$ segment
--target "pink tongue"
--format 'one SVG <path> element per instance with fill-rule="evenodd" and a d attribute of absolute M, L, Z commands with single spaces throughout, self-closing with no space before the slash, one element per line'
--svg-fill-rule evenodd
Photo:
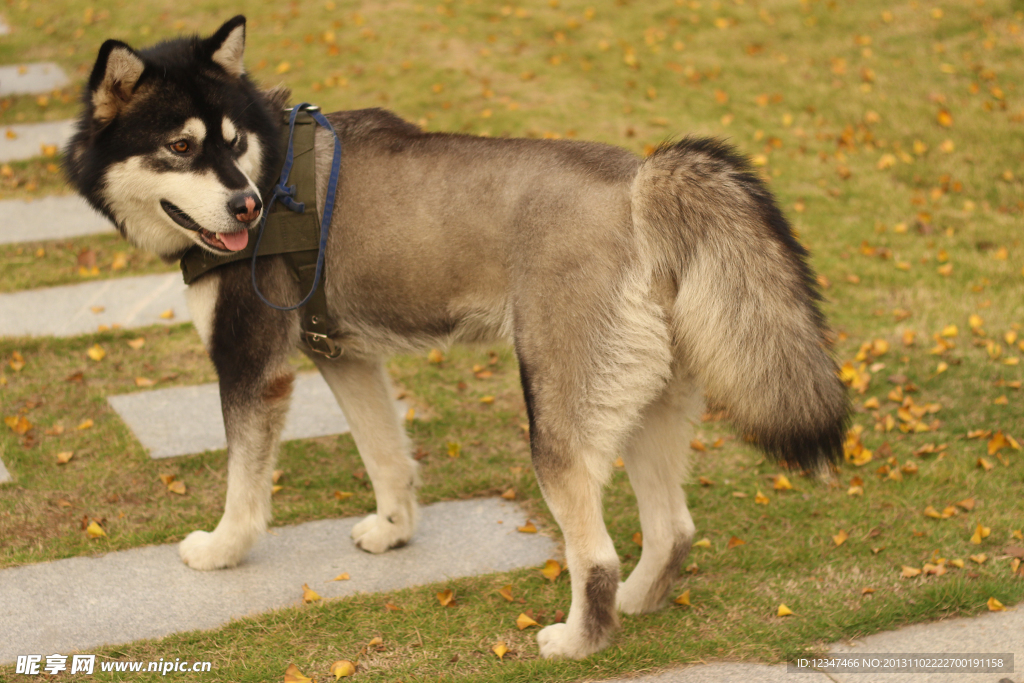
<path fill-rule="evenodd" d="M 248 232 L 244 230 L 232 233 L 217 233 L 217 236 L 226 247 L 228 249 L 232 251 L 239 251 L 245 248 L 248 242 Z"/>

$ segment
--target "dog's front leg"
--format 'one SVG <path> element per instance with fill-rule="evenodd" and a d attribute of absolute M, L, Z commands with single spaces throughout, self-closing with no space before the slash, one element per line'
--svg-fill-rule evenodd
<path fill-rule="evenodd" d="M 287 414 L 294 376 L 286 359 L 298 334 L 297 315 L 272 309 L 254 301 L 246 270 L 231 264 L 189 286 L 188 300 L 194 321 L 218 372 L 223 417 L 228 447 L 227 497 L 223 516 L 213 532 L 194 531 L 181 542 L 179 549 L 182 560 L 192 568 L 203 570 L 231 567 L 239 563 L 266 529 L 271 516 L 271 490 L 278 440 Z"/>
<path fill-rule="evenodd" d="M 400 418 L 397 414 L 392 396 L 392 386 L 382 361 L 375 358 L 358 358 L 345 355 L 335 361 L 316 356 L 312 357 L 332 390 L 350 425 L 352 435 L 373 486 L 377 504 L 377 513 L 370 515 L 353 527 L 352 535 L 357 545 L 368 552 L 379 553 L 405 544 L 413 535 L 418 519 L 415 491 L 418 480 L 417 464 L 410 456 L 409 442 Z"/>

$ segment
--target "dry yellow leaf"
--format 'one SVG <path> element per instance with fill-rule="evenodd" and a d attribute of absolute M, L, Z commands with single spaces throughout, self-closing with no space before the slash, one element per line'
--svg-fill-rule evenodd
<path fill-rule="evenodd" d="M 693 543 L 693 547 L 706 548 L 710 548 L 712 544 L 708 538 L 703 538 Z"/>
<path fill-rule="evenodd" d="M 777 610 L 777 616 L 782 617 L 794 615 L 794 612 L 783 603 L 780 603 Z"/>
<path fill-rule="evenodd" d="M 986 562 L 988 558 L 986 553 L 984 553 L 969 556 L 970 560 L 978 564 L 982 564 Z"/>
<path fill-rule="evenodd" d="M 516 624 L 519 629 L 522 630 L 532 626 L 538 626 L 539 624 L 535 620 L 528 616 L 524 613 L 521 613 L 516 620 Z"/>
<path fill-rule="evenodd" d="M 983 457 L 979 457 L 977 460 L 977 466 L 984 469 L 985 471 L 989 471 L 993 469 L 994 465 Z"/>
<path fill-rule="evenodd" d="M 284 683 L 307 683 L 313 680 L 304 675 L 294 664 L 290 664 L 287 668 L 284 674 Z"/>
<path fill-rule="evenodd" d="M 25 366 L 25 362 L 23 356 L 18 351 L 14 351 L 11 356 L 10 360 L 8 362 L 9 367 L 16 372 L 20 371 Z"/>
<path fill-rule="evenodd" d="M 511 603 L 513 601 L 512 586 L 513 585 L 509 584 L 498 590 L 499 595 Z"/>
<path fill-rule="evenodd" d="M 344 492 L 336 490 L 333 495 L 337 500 L 342 501 L 346 500 L 355 494 L 352 492 Z"/>
<path fill-rule="evenodd" d="M 765 496 L 759 489 L 755 495 L 754 500 L 755 504 L 767 505 L 770 503 L 770 499 Z"/>
<path fill-rule="evenodd" d="M 454 593 L 452 589 L 446 589 L 437 593 L 436 597 L 439 603 L 443 608 L 453 604 L 454 600 Z"/>
<path fill-rule="evenodd" d="M 989 527 L 985 527 L 979 523 L 970 540 L 971 544 L 980 545 L 983 539 L 988 537 L 992 531 Z"/>
<path fill-rule="evenodd" d="M 792 490 L 793 486 L 788 479 L 785 474 L 780 474 L 775 477 L 775 480 L 773 486 L 774 490 Z"/>
<path fill-rule="evenodd" d="M 348 572 L 343 572 L 329 581 L 341 581 L 350 580 L 350 576 Z"/>
<path fill-rule="evenodd" d="M 904 565 L 902 568 L 901 576 L 904 578 L 912 578 L 917 576 L 921 574 L 921 570 L 916 568 Z"/>
<path fill-rule="evenodd" d="M 1005 611 L 1004 605 L 998 600 L 994 597 L 990 597 L 986 603 L 989 610 L 995 612 L 1001 611 Z"/>
<path fill-rule="evenodd" d="M 97 362 L 101 361 L 105 357 L 106 353 L 104 349 L 98 344 L 95 344 L 87 350 L 87 356 L 91 359 Z"/>
<path fill-rule="evenodd" d="M 938 113 L 937 118 L 937 122 L 943 127 L 951 127 L 953 123 L 952 117 L 949 111 L 945 109 L 941 109 Z"/>
<path fill-rule="evenodd" d="M 514 488 L 510 488 L 500 495 L 502 498 L 508 500 L 515 500 L 516 496 L 516 492 Z"/>
<path fill-rule="evenodd" d="M 159 317 L 163 319 L 170 319 L 174 318 L 174 313 L 173 309 L 167 309 L 159 314 Z"/>
<path fill-rule="evenodd" d="M 556 580 L 562 571 L 560 563 L 553 559 L 549 559 L 545 563 L 544 567 L 540 570 L 543 576 L 549 580 L 552 581 Z"/>
<path fill-rule="evenodd" d="M 949 564 L 958 568 L 963 568 L 965 564 L 963 560 L 961 559 L 954 559 L 949 561 Z"/>
<path fill-rule="evenodd" d="M 686 589 L 685 591 L 675 598 L 674 603 L 685 606 L 691 606 L 690 597 L 690 589 Z"/>
<path fill-rule="evenodd" d="M 302 599 L 304 603 L 309 603 L 317 601 L 321 599 L 321 596 L 313 590 L 308 587 L 308 584 L 304 583 L 302 587 L 303 589 L 303 594 Z"/>
<path fill-rule="evenodd" d="M 832 536 L 832 538 L 836 546 L 841 546 L 849 537 L 846 531 L 841 529 L 838 533 Z"/>
<path fill-rule="evenodd" d="M 439 364 L 444 361 L 444 357 L 442 353 L 439 349 L 433 348 L 428 354 L 427 358 L 429 363 Z"/>
<path fill-rule="evenodd" d="M 415 408 L 409 408 L 405 416 L 405 420 L 409 422 L 413 421 L 415 418 Z"/>
<path fill-rule="evenodd" d="M 535 525 L 529 520 L 527 520 L 526 524 L 517 528 L 518 531 L 524 533 L 537 533 L 537 529 Z"/>
<path fill-rule="evenodd" d="M 863 587 L 861 591 L 861 595 L 863 595 L 870 594 L 875 592 L 875 589 L 871 587 Z"/>
<path fill-rule="evenodd" d="M 83 421 L 76 426 L 76 430 L 86 430 L 91 428 L 94 426 L 94 422 L 91 418 Z"/>
<path fill-rule="evenodd" d="M 139 350 L 145 345 L 146 341 L 144 337 L 141 337 L 133 339 L 127 341 L 127 345 L 134 350 Z"/>
<path fill-rule="evenodd" d="M 149 387 L 155 385 L 157 381 L 144 377 L 135 377 L 134 381 L 137 387 Z"/>
<path fill-rule="evenodd" d="M 727 549 L 731 549 L 745 544 L 745 541 L 733 535 L 727 543 Z"/>
<path fill-rule="evenodd" d="M 186 492 L 186 487 L 183 481 L 177 480 L 179 481 L 174 481 L 167 485 L 167 489 L 171 492 L 180 495 L 184 495 Z"/>
<path fill-rule="evenodd" d="M 68 463 L 73 457 L 75 451 L 67 451 L 63 452 L 60 452 L 56 454 L 57 463 L 62 465 Z"/>
<path fill-rule="evenodd" d="M 693 439 L 690 444 L 691 449 L 702 452 L 706 451 L 706 447 L 704 443 L 698 439 Z"/>
<path fill-rule="evenodd" d="M 161 481 L 166 485 L 164 486 L 169 486 L 176 478 L 174 474 L 160 474 L 159 477 Z"/>
<path fill-rule="evenodd" d="M 355 666 L 350 660 L 336 660 L 330 667 L 330 673 L 335 676 L 335 680 L 345 677 L 352 676 L 355 672 Z"/>
<path fill-rule="evenodd" d="M 5 424 L 14 432 L 20 436 L 26 434 L 34 425 L 22 415 L 4 417 Z"/>
<path fill-rule="evenodd" d="M 940 333 L 941 336 L 947 338 L 953 338 L 958 336 L 958 327 L 954 324 L 945 326 Z"/>
<path fill-rule="evenodd" d="M 494 403 L 496 397 L 489 395 L 480 398 L 480 403 L 489 405 Z"/>
<path fill-rule="evenodd" d="M 975 498 L 971 497 L 960 501 L 956 502 L 956 505 L 967 511 L 972 511 L 975 506 Z"/>
<path fill-rule="evenodd" d="M 461 445 L 457 442 L 447 442 L 446 446 L 447 448 L 447 452 L 450 458 L 459 458 L 461 451 Z"/>
<path fill-rule="evenodd" d="M 87 527 L 86 530 L 87 535 L 91 538 L 94 539 L 102 537 L 106 537 L 107 535 L 101 526 L 95 521 L 91 521 Z"/>
<path fill-rule="evenodd" d="M 852 496 L 863 496 L 864 492 L 863 486 L 857 485 L 848 487 L 847 495 Z"/>
<path fill-rule="evenodd" d="M 503 656 L 508 652 L 508 648 L 506 644 L 502 641 L 498 641 L 492 646 L 491 650 L 498 656 L 499 660 L 503 660 Z"/>

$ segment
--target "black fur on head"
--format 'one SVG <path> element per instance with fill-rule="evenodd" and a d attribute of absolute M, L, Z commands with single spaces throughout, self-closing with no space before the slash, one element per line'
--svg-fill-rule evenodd
<path fill-rule="evenodd" d="M 244 72 L 245 16 L 239 15 L 227 21 L 212 35 L 204 39 L 198 35 L 165 41 L 139 51 L 118 40 L 108 40 L 101 46 L 84 94 L 76 131 L 64 149 L 64 169 L 69 182 L 96 208 L 118 223 L 101 195 L 105 169 L 130 157 L 147 154 L 165 143 L 166 134 L 194 116 L 204 121 L 207 129 L 219 131 L 225 116 L 259 141 L 262 154 L 259 177 L 253 179 L 263 196 L 268 197 L 281 160 L 278 119 L 290 93 L 285 88 L 262 93 Z"/>

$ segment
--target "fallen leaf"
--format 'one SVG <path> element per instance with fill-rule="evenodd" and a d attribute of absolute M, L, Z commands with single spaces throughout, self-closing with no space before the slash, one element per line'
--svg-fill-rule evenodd
<path fill-rule="evenodd" d="M 346 500 L 355 494 L 352 492 L 344 492 L 339 490 L 335 490 L 333 495 L 338 501 L 342 501 Z"/>
<path fill-rule="evenodd" d="M 965 565 L 964 561 L 961 559 L 954 559 L 949 561 L 949 564 L 958 568 L 962 569 Z"/>
<path fill-rule="evenodd" d="M 990 462 L 982 457 L 977 458 L 977 466 L 987 471 L 992 470 L 995 466 Z"/>
<path fill-rule="evenodd" d="M 794 612 L 783 603 L 780 603 L 777 610 L 777 616 L 782 617 L 794 615 Z"/>
<path fill-rule="evenodd" d="M 95 344 L 87 350 L 87 356 L 93 360 L 97 362 L 101 361 L 105 357 L 106 353 L 104 349 L 98 344 Z"/>
<path fill-rule="evenodd" d="M 841 529 L 838 533 L 832 536 L 832 539 L 837 547 L 842 545 L 849 537 L 846 531 Z"/>
<path fill-rule="evenodd" d="M 767 505 L 770 503 L 770 499 L 765 496 L 759 489 L 755 494 L 755 498 L 754 500 L 755 504 Z"/>
<path fill-rule="evenodd" d="M 335 676 L 335 680 L 345 677 L 352 676 L 355 672 L 355 666 L 350 660 L 338 660 L 331 664 L 329 672 Z"/>
<path fill-rule="evenodd" d="M 439 364 L 444 361 L 444 357 L 442 353 L 439 349 L 433 348 L 428 354 L 427 358 L 429 362 L 435 364 Z"/>
<path fill-rule="evenodd" d="M 515 500 L 516 496 L 516 492 L 514 488 L 510 488 L 500 495 L 504 500 Z"/>
<path fill-rule="evenodd" d="M 731 549 L 745 544 L 745 541 L 733 535 L 727 543 L 727 549 Z"/>
<path fill-rule="evenodd" d="M 85 530 L 88 536 L 93 539 L 107 536 L 107 535 L 101 526 L 95 521 L 91 521 L 88 525 Z"/>
<path fill-rule="evenodd" d="M 901 576 L 904 578 L 912 578 L 917 576 L 921 574 L 921 569 L 916 568 L 904 565 L 902 568 Z"/>
<path fill-rule="evenodd" d="M 527 520 L 526 524 L 517 528 L 518 531 L 524 533 L 537 533 L 537 529 L 535 525 L 529 520 Z"/>
<path fill-rule="evenodd" d="M 186 492 L 186 487 L 183 481 L 177 480 L 179 481 L 174 481 L 167 485 L 167 489 L 171 492 L 180 495 L 184 495 Z"/>
<path fill-rule="evenodd" d="M 968 558 L 972 561 L 978 564 L 982 564 L 986 562 L 988 558 L 987 554 L 982 553 L 980 554 L 972 555 Z"/>
<path fill-rule="evenodd" d="M 306 683 L 313 680 L 303 675 L 294 664 L 290 664 L 287 668 L 284 674 L 284 683 Z"/>
<path fill-rule="evenodd" d="M 350 576 L 348 572 L 343 572 L 335 577 L 328 581 L 341 581 L 350 580 Z"/>
<path fill-rule="evenodd" d="M 975 499 L 972 497 L 956 502 L 956 505 L 967 511 L 972 511 L 975 506 Z"/>
<path fill-rule="evenodd" d="M 523 613 L 521 613 L 516 620 L 516 624 L 521 631 L 529 627 L 534 626 L 540 626 L 535 620 Z"/>
<path fill-rule="evenodd" d="M 685 591 L 675 598 L 674 603 L 685 606 L 691 606 L 690 597 L 690 589 L 686 589 Z"/>
<path fill-rule="evenodd" d="M 868 587 L 863 587 L 861 591 L 861 595 L 871 594 L 872 593 L 876 592 L 874 588 Z"/>
<path fill-rule="evenodd" d="M 3 418 L 5 423 L 15 434 L 20 436 L 25 435 L 28 431 L 32 429 L 34 425 L 22 415 L 16 415 Z"/>
<path fill-rule="evenodd" d="M 159 314 L 159 317 L 163 319 L 170 319 L 174 318 L 174 313 L 173 309 L 167 309 Z"/>
<path fill-rule="evenodd" d="M 384 604 L 385 611 L 394 612 L 402 611 L 402 608 L 389 602 Z"/>
<path fill-rule="evenodd" d="M 137 387 L 148 387 L 156 385 L 156 381 L 145 377 L 135 377 L 134 381 Z"/>
<path fill-rule="evenodd" d="M 706 447 L 704 443 L 697 439 L 693 439 L 690 444 L 691 449 L 702 452 L 706 452 Z"/>
<path fill-rule="evenodd" d="M 553 559 L 549 559 L 545 563 L 544 567 L 540 570 L 543 576 L 550 581 L 555 581 L 562 571 L 560 563 Z"/>
<path fill-rule="evenodd" d="M 503 641 L 498 641 L 492 646 L 491 650 L 498 656 L 499 660 L 503 660 L 504 655 L 509 651 L 506 645 Z"/>
<path fill-rule="evenodd" d="M 8 362 L 9 367 L 16 372 L 20 371 L 25 366 L 25 362 L 23 356 L 17 351 L 13 351 L 10 359 Z"/>
<path fill-rule="evenodd" d="M 73 458 L 74 452 L 72 451 L 66 451 L 64 452 L 60 452 L 56 454 L 57 463 L 61 465 L 66 464 Z"/>
<path fill-rule="evenodd" d="M 308 584 L 304 583 L 302 587 L 303 589 L 303 594 L 302 598 L 303 602 L 307 604 L 313 602 L 320 600 L 321 596 L 313 590 L 308 587 Z"/>
<path fill-rule="evenodd" d="M 86 430 L 92 428 L 94 425 L 94 421 L 91 419 L 86 419 L 80 423 L 76 426 L 76 430 Z"/>
<path fill-rule="evenodd" d="M 461 445 L 457 442 L 449 442 L 446 444 L 448 456 L 451 458 L 459 458 L 461 451 Z"/>
<path fill-rule="evenodd" d="M 503 587 L 498 591 L 499 595 L 511 603 L 513 600 L 512 589 L 512 585 L 510 584 Z"/>
<path fill-rule="evenodd" d="M 775 477 L 775 480 L 773 486 L 774 490 L 792 490 L 793 486 L 788 479 L 784 474 L 780 474 Z"/>
<path fill-rule="evenodd" d="M 994 597 L 990 597 L 986 603 L 989 610 L 994 612 L 1005 611 L 1004 605 L 998 600 Z"/>
<path fill-rule="evenodd" d="M 992 531 L 989 527 L 985 527 L 979 523 L 977 526 L 975 531 L 970 539 L 971 544 L 980 545 L 983 539 L 988 537 Z"/>
<path fill-rule="evenodd" d="M 436 598 L 442 607 L 448 607 L 454 603 L 454 593 L 452 589 L 446 589 L 436 594 Z"/>
<path fill-rule="evenodd" d="M 693 543 L 693 547 L 706 548 L 710 548 L 712 544 L 708 538 L 703 538 Z"/>

